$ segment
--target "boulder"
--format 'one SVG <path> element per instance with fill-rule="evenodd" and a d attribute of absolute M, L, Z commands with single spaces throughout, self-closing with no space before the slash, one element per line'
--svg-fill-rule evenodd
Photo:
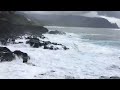
<path fill-rule="evenodd" d="M 52 34 L 65 34 L 65 33 L 60 31 L 54 30 L 56 31 L 50 31 L 47 33 Z"/>
<path fill-rule="evenodd" d="M 50 46 L 45 45 L 44 48 L 45 49 L 54 50 L 58 50 L 59 48 L 58 47 Z"/>
<path fill-rule="evenodd" d="M 30 58 L 27 53 L 22 52 L 19 50 L 17 50 L 13 52 L 14 54 L 23 59 L 23 63 L 27 63 L 27 62 Z"/>
<path fill-rule="evenodd" d="M 70 49 L 65 46 L 61 44 L 56 43 L 48 41 L 42 41 L 37 38 L 33 37 L 35 38 L 29 37 L 26 38 L 30 40 L 26 41 L 26 44 L 30 44 L 31 47 L 38 48 L 42 46 L 44 47 L 44 49 L 54 50 L 58 50 L 59 48 L 54 46 L 54 45 L 58 45 L 63 46 L 61 47 L 65 50 Z"/>
<path fill-rule="evenodd" d="M 6 61 L 11 61 L 16 58 L 14 57 L 13 53 L 0 53 L 0 60 L 1 62 Z"/>
<path fill-rule="evenodd" d="M 29 41 L 26 42 L 26 44 L 31 44 L 29 45 L 35 48 L 38 48 L 40 46 L 40 42 L 38 41 L 41 41 L 37 38 L 30 38 Z"/>
<path fill-rule="evenodd" d="M 0 47 L 0 53 L 10 53 L 11 51 L 6 47 Z"/>
<path fill-rule="evenodd" d="M 6 61 L 11 61 L 16 58 L 15 57 L 14 55 L 8 48 L 4 47 L 0 47 L 0 60 L 1 62 Z"/>
<path fill-rule="evenodd" d="M 105 76 L 100 76 L 99 79 L 109 79 L 109 77 Z"/>
<path fill-rule="evenodd" d="M 14 44 L 20 44 L 24 42 L 18 42 Z"/>
<path fill-rule="evenodd" d="M 44 45 L 44 49 L 48 49 L 50 48 L 46 45 Z"/>
<path fill-rule="evenodd" d="M 120 79 L 120 77 L 116 76 L 106 77 L 108 76 L 100 76 L 99 80 L 100 79 Z"/>
<path fill-rule="evenodd" d="M 52 43 L 49 41 L 43 41 L 44 45 L 47 45 Z"/>
<path fill-rule="evenodd" d="M 65 75 L 65 79 L 76 79 L 74 78 L 76 77 L 72 76 Z"/>
<path fill-rule="evenodd" d="M 110 79 L 120 79 L 120 77 L 116 76 L 111 76 Z"/>
<path fill-rule="evenodd" d="M 65 46 L 63 46 L 64 51 L 65 50 L 67 50 L 70 49 Z"/>

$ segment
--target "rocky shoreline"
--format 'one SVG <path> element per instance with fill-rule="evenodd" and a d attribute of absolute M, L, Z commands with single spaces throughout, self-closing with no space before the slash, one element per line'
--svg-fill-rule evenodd
<path fill-rule="evenodd" d="M 59 50 L 59 48 L 60 46 L 63 50 L 68 50 L 69 48 L 61 44 L 56 43 L 48 41 L 41 40 L 38 38 L 44 39 L 45 38 L 47 38 L 42 35 L 39 37 L 39 38 L 37 36 L 29 36 L 25 38 L 26 42 L 26 44 L 29 44 L 31 48 L 36 48 L 43 47 L 43 49 L 55 50 Z M 11 50 L 6 47 L 0 47 L 0 60 L 1 62 L 6 61 L 11 61 L 15 59 L 15 55 L 16 56 L 23 59 L 23 63 L 27 63 L 27 62 L 30 58 L 27 53 L 25 53 L 19 50 L 16 50 L 12 52 Z M 0 43 L 4 46 L 6 46 L 10 44 L 20 44 L 24 42 L 16 42 L 16 39 L 14 38 L 10 38 L 6 40 L 4 39 L 5 40 L 0 40 Z M 18 39 L 23 39 L 19 36 L 17 39 L 20 38 Z M 57 47 L 58 45 L 59 47 Z"/>

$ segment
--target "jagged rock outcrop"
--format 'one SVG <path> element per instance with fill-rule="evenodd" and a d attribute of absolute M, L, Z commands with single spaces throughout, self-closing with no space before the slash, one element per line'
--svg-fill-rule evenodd
<path fill-rule="evenodd" d="M 99 80 L 100 79 L 120 79 L 120 77 L 116 76 L 106 77 L 108 76 L 100 76 Z"/>
<path fill-rule="evenodd" d="M 11 11 L 12 12 L 6 11 L 1 11 L 0 14 L 0 38 L 10 38 L 20 36 L 25 34 L 40 35 L 44 33 L 48 32 L 48 29 L 42 26 L 38 26 L 32 25 L 30 21 L 28 20 L 27 19 L 27 18 L 19 14 L 17 14 Z"/>
<path fill-rule="evenodd" d="M 52 34 L 65 34 L 65 32 L 60 31 L 56 30 L 54 31 L 50 31 L 47 33 Z"/>
<path fill-rule="evenodd" d="M 26 38 L 30 40 L 26 41 L 26 44 L 28 44 L 32 47 L 34 48 L 38 48 L 42 46 L 43 46 L 43 49 L 55 50 L 59 50 L 60 49 L 56 46 L 58 45 L 59 47 L 60 45 L 63 50 L 67 50 L 70 49 L 65 46 L 61 44 L 56 43 L 48 41 L 42 41 L 37 38 L 38 37 L 34 38 L 28 37 L 29 38 Z"/>
<path fill-rule="evenodd" d="M 23 59 L 23 63 L 27 63 L 27 62 L 30 58 L 27 53 L 25 53 L 19 50 L 16 50 L 13 52 L 6 47 L 0 47 L 0 62 L 7 61 L 11 61 L 15 59 L 15 55 Z"/>
<path fill-rule="evenodd" d="M 13 53 L 18 56 L 18 57 L 23 59 L 23 63 L 27 63 L 27 62 L 30 58 L 27 53 L 25 53 L 19 50 L 15 50 Z"/>
<path fill-rule="evenodd" d="M 13 53 L 12 54 L 12 50 L 11 52 L 8 48 L 4 47 L 0 47 L 0 60 L 1 62 L 6 61 L 13 61 L 11 60 L 15 59 L 15 57 Z"/>

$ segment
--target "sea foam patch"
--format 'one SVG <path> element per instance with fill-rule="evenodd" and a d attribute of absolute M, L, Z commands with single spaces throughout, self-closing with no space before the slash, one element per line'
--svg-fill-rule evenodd
<path fill-rule="evenodd" d="M 15 41 L 21 41 L 24 43 L 18 44 L 9 44 L 7 47 L 12 51 L 16 50 L 20 50 L 26 53 L 30 56 L 30 60 L 27 62 L 32 64 L 25 64 L 20 61 L 21 60 L 17 58 L 11 62 L 8 62 L 0 63 L 1 66 L 0 71 L 0 78 L 32 78 L 36 79 L 41 78 L 58 78 L 63 79 L 70 78 L 74 79 L 81 78 L 98 78 L 101 76 L 120 76 L 119 67 L 118 69 L 114 68 L 111 69 L 111 66 L 116 65 L 116 66 L 120 66 L 120 60 L 119 58 L 120 54 L 120 50 L 117 49 L 104 46 L 102 46 L 90 43 L 91 42 L 84 42 L 78 35 L 70 33 L 65 34 L 67 35 L 59 35 L 43 34 L 45 35 L 43 36 L 48 37 L 43 40 L 59 43 L 60 43 L 70 48 L 68 49 L 70 50 L 46 50 L 41 47 L 39 48 L 32 48 L 28 45 L 25 44 L 25 40 L 26 41 L 24 37 L 22 39 L 18 39 Z"/>

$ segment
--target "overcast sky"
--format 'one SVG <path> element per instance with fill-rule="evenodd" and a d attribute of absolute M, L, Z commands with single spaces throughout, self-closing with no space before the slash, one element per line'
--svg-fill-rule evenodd
<path fill-rule="evenodd" d="M 90 15 L 88 16 L 93 16 L 97 15 L 97 12 L 95 11 L 30 11 L 28 12 L 24 12 L 26 13 L 30 13 L 43 14 L 49 14 L 62 15 L 84 15 L 89 13 Z"/>
<path fill-rule="evenodd" d="M 30 13 L 43 14 L 50 14 L 63 15 L 83 15 L 91 17 L 94 17 L 100 15 L 105 15 L 111 17 L 113 17 L 120 18 L 120 11 L 29 11 L 24 13 Z"/>

